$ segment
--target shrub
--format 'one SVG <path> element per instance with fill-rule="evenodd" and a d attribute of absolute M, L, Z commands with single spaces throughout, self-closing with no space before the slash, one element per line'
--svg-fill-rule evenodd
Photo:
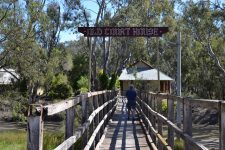
<path fill-rule="evenodd" d="M 104 90 L 108 88 L 109 82 L 109 78 L 107 74 L 103 73 L 102 69 L 100 72 L 99 70 L 98 79 L 100 84 L 99 87 L 100 85 L 100 90 Z"/>
<path fill-rule="evenodd" d="M 179 139 L 176 139 L 174 143 L 174 150 L 183 150 L 184 148 L 184 144 L 183 140 Z"/>
<path fill-rule="evenodd" d="M 87 76 L 81 76 L 79 80 L 77 82 L 79 89 L 81 93 L 84 93 L 88 91 L 88 80 Z"/>
<path fill-rule="evenodd" d="M 115 89 L 116 82 L 117 80 L 117 76 L 114 74 L 112 74 L 109 84 L 108 89 L 111 90 L 111 89 Z"/>
<path fill-rule="evenodd" d="M 73 92 L 72 88 L 69 84 L 63 83 L 56 85 L 53 87 L 52 88 L 50 92 L 49 91 L 49 96 L 54 99 L 65 99 L 72 96 Z"/>
<path fill-rule="evenodd" d="M 168 110 L 167 100 L 162 100 L 162 112 L 165 116 L 167 114 Z"/>

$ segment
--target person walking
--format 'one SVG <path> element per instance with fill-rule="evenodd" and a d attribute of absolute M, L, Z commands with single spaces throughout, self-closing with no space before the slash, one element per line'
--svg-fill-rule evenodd
<path fill-rule="evenodd" d="M 129 89 L 127 90 L 126 95 L 128 101 L 126 106 L 128 110 L 128 121 L 130 117 L 130 112 L 132 112 L 132 118 L 134 121 L 134 116 L 136 104 L 136 100 L 137 94 L 135 90 L 133 85 L 130 85 Z"/>

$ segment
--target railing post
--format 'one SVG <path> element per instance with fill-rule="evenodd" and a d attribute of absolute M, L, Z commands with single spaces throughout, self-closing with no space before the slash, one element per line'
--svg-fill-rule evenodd
<path fill-rule="evenodd" d="M 156 95 L 154 95 L 153 97 L 152 95 L 151 107 L 155 112 L 155 105 Z M 156 121 L 155 116 L 152 115 L 151 118 L 152 127 L 155 129 L 156 129 Z M 152 135 L 152 139 L 155 144 L 156 142 L 156 137 L 153 133 Z"/>
<path fill-rule="evenodd" d="M 150 108 L 154 109 L 152 108 L 153 104 L 153 98 L 154 98 L 152 94 L 150 94 L 149 104 Z M 155 136 L 154 135 L 149 126 L 149 131 L 150 135 L 152 138 L 153 140 Z M 150 112 L 149 110 L 149 116 L 150 118 L 149 119 L 152 125 L 153 117 L 153 116 Z M 155 142 L 155 141 L 154 140 L 154 142 Z"/>
<path fill-rule="evenodd" d="M 220 109 L 219 107 L 220 111 L 220 150 L 225 150 L 225 102 L 220 102 Z"/>
<path fill-rule="evenodd" d="M 74 127 L 75 111 L 75 106 L 72 107 L 66 110 L 66 122 L 65 131 L 66 129 L 65 134 L 65 140 L 72 136 L 73 136 L 74 131 Z M 69 149 L 69 150 L 73 150 L 74 148 L 73 144 Z"/>
<path fill-rule="evenodd" d="M 174 122 L 174 101 L 170 98 L 167 99 L 168 113 L 168 119 L 172 122 Z M 174 148 L 174 132 L 173 128 L 172 128 L 168 126 L 168 141 L 169 147 L 170 145 L 173 150 Z"/>
<path fill-rule="evenodd" d="M 90 114 L 94 111 L 94 107 L 93 102 L 94 104 L 93 100 L 94 102 L 94 96 L 92 96 L 88 98 L 88 103 Z M 89 135 L 91 136 L 93 134 L 95 127 L 94 123 L 95 117 L 94 120 L 90 123 L 89 130 Z M 94 141 L 90 148 L 92 150 L 96 149 L 95 148 L 95 141 Z"/>
<path fill-rule="evenodd" d="M 189 98 L 184 98 L 184 120 L 183 127 L 184 133 L 185 133 L 192 137 L 192 109 L 191 104 Z M 189 150 L 191 149 L 190 144 L 186 141 L 184 141 L 185 150 Z"/>
<path fill-rule="evenodd" d="M 82 124 L 86 122 L 88 117 L 88 106 L 87 102 L 88 94 L 81 95 L 82 99 L 81 98 L 82 108 Z M 82 149 L 85 147 L 88 141 L 88 131 L 89 133 L 88 129 L 89 131 L 88 127 L 87 129 L 84 133 L 82 139 Z"/>
<path fill-rule="evenodd" d="M 158 118 L 157 120 L 158 122 L 158 132 L 161 136 L 163 132 L 163 125 L 162 121 Z M 157 109 L 158 113 L 160 113 L 161 115 L 162 111 L 162 98 L 158 98 L 157 101 L 157 105 L 158 111 Z M 161 141 L 160 143 L 158 139 L 158 150 L 163 150 L 163 145 L 162 147 Z"/>
<path fill-rule="evenodd" d="M 43 110 L 41 107 L 41 111 L 40 114 L 36 115 L 37 116 L 30 114 L 28 118 L 28 125 L 27 123 L 28 132 L 27 149 L 30 150 L 42 150 L 43 148 L 43 123 L 44 125 L 43 116 Z M 29 109 L 30 113 L 32 113 L 32 105 L 31 107 L 30 105 L 31 109 L 30 110 Z"/>
<path fill-rule="evenodd" d="M 99 101 L 98 103 L 99 99 L 98 101 L 98 96 L 94 96 L 94 107 L 96 110 L 99 106 Z M 95 120 L 94 121 L 96 127 L 99 123 L 99 114 L 100 113 L 96 114 Z M 98 143 L 100 139 L 100 136 L 99 131 L 96 136 L 95 142 Z"/>

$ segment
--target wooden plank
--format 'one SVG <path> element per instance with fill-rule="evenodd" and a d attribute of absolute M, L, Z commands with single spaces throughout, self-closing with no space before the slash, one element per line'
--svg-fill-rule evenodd
<path fill-rule="evenodd" d="M 192 136 L 192 110 L 191 105 L 189 99 L 190 98 L 185 98 L 184 101 L 184 121 L 183 119 L 184 124 L 183 122 L 184 133 L 188 134 L 191 138 Z M 189 150 L 191 149 L 190 145 L 188 141 L 184 141 L 184 143 L 185 147 L 184 145 L 185 150 Z"/>
<path fill-rule="evenodd" d="M 75 109 L 76 108 L 72 107 L 66 110 L 66 119 L 65 134 L 65 140 L 72 136 L 73 136 L 74 128 L 75 111 Z M 69 150 L 73 150 L 74 148 L 72 145 L 69 149 Z"/>
<path fill-rule="evenodd" d="M 65 110 L 78 104 L 79 102 L 80 104 L 80 98 L 78 95 L 77 97 L 73 97 L 67 100 L 63 101 L 53 104 L 47 105 L 43 107 L 44 109 L 45 111 L 46 109 L 46 114 L 44 115 L 50 116 L 48 115 L 53 115 L 60 112 L 65 111 Z M 40 111 L 40 109 L 38 106 L 37 111 Z"/>
<path fill-rule="evenodd" d="M 40 116 L 29 116 L 28 119 L 28 130 L 27 134 L 28 132 L 27 149 L 30 150 L 42 150 L 43 148 L 43 124 L 42 115 Z"/>
<path fill-rule="evenodd" d="M 172 122 L 174 122 L 174 101 L 170 99 L 167 100 L 168 112 L 168 119 Z M 168 144 L 172 147 L 170 148 L 174 149 L 174 129 L 172 127 L 168 127 Z"/>
<path fill-rule="evenodd" d="M 151 144 L 147 142 L 146 135 L 144 134 L 141 126 L 139 120 L 135 120 L 134 122 L 131 120 L 127 120 L 126 107 L 123 102 L 119 99 L 115 112 L 111 120 L 108 125 L 107 134 L 106 132 L 105 138 L 99 148 L 101 150 L 133 150 L 137 149 L 142 150 L 147 150 L 152 149 L 148 146 Z"/>

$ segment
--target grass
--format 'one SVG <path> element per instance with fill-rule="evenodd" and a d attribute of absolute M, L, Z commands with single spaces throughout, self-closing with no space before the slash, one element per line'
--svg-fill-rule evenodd
<path fill-rule="evenodd" d="M 25 150 L 27 145 L 26 140 L 27 142 L 27 135 L 26 131 L 10 130 L 11 131 L 6 131 L 0 132 L 0 150 Z M 63 140 L 64 142 L 64 133 L 56 132 L 58 133 L 44 132 L 44 140 L 43 149 L 46 150 L 50 150 L 56 148 Z"/>
<path fill-rule="evenodd" d="M 0 132 L 0 149 L 9 150 L 22 150 L 26 149 L 26 132 L 24 131 L 18 131 L 12 130 L 14 131 L 6 131 Z"/>
<path fill-rule="evenodd" d="M 0 150 L 25 150 L 27 145 L 26 140 L 27 142 L 27 135 L 26 131 L 10 130 L 8 131 L 6 131 L 0 132 Z M 44 132 L 44 138 L 43 149 L 46 150 L 51 150 L 55 148 L 61 143 L 64 141 L 64 133 L 62 132 L 56 132 L 58 133 L 50 132 Z M 74 146 L 74 149 L 77 150 L 81 149 L 81 143 L 82 143 L 81 139 L 79 139 Z"/>

